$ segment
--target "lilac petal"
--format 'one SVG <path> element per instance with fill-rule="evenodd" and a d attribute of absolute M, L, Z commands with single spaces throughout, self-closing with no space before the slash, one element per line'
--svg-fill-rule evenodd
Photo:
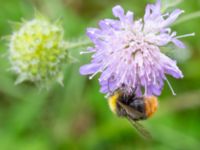
<path fill-rule="evenodd" d="M 104 30 L 108 30 L 110 27 L 108 23 L 109 22 L 107 22 L 104 20 L 100 21 L 99 24 L 100 28 Z"/>
<path fill-rule="evenodd" d="M 93 64 L 95 63 L 91 64 L 87 64 L 81 67 L 80 68 L 80 74 L 85 75 L 93 74 L 94 73 L 99 70 L 100 66 L 99 64 Z"/>
<path fill-rule="evenodd" d="M 156 86 L 152 86 L 152 85 L 148 87 L 149 91 L 148 92 L 149 97 L 150 95 L 154 95 L 159 96 L 161 94 L 162 88 L 161 86 L 161 88 Z"/>
<path fill-rule="evenodd" d="M 160 55 L 160 59 L 161 59 L 163 64 L 162 65 L 162 69 L 166 75 L 167 74 L 168 74 L 174 77 L 175 78 L 182 78 L 183 76 L 182 72 L 180 71 L 176 64 L 176 62 L 167 56 L 161 53 Z M 166 77 L 161 77 L 164 78 Z"/>
<path fill-rule="evenodd" d="M 161 14 L 161 4 L 160 0 L 157 0 L 156 4 L 152 5 L 154 4 L 148 4 L 145 9 L 144 22 L 149 21 L 147 20 L 152 20 L 150 21 L 155 22 L 155 20 L 159 21 L 163 20 Z"/>
<path fill-rule="evenodd" d="M 162 46 L 168 44 L 171 40 L 171 35 L 164 33 L 159 34 L 161 35 L 152 35 L 150 34 L 146 36 L 148 38 L 148 42 L 149 41 L 152 43 L 154 43 L 160 46 Z"/>
<path fill-rule="evenodd" d="M 100 92 L 104 94 L 107 93 L 109 93 L 108 88 L 104 86 L 101 86 Z"/>
<path fill-rule="evenodd" d="M 140 85 L 139 87 L 138 85 L 135 92 L 138 97 L 141 97 L 143 95 L 141 89 Z"/>
<path fill-rule="evenodd" d="M 120 25 L 121 22 L 117 20 L 109 19 L 105 19 L 106 23 L 107 21 L 109 25 L 114 29 L 119 30 L 121 28 Z M 111 29 L 111 28 L 110 27 L 110 29 Z"/>
<path fill-rule="evenodd" d="M 153 8 L 154 14 L 159 15 L 160 15 L 161 9 L 161 1 L 159 0 L 157 0 L 156 4 L 152 6 L 155 6 Z"/>
<path fill-rule="evenodd" d="M 100 83 L 101 87 L 100 92 L 105 93 L 113 93 L 116 89 L 116 82 L 115 81 L 107 80 L 102 80 L 104 81 L 100 81 Z"/>
<path fill-rule="evenodd" d="M 173 11 L 170 15 L 163 23 L 163 27 L 166 27 L 171 24 L 177 19 L 179 15 L 183 13 L 185 11 L 178 9 L 177 9 Z"/>
<path fill-rule="evenodd" d="M 171 36 L 168 34 L 160 34 L 162 35 L 158 36 L 159 38 L 159 42 L 157 43 L 159 46 L 163 46 L 167 44 L 171 41 Z"/>
<path fill-rule="evenodd" d="M 145 22 L 149 17 L 150 15 L 150 5 L 148 4 L 145 9 L 145 13 L 144 18 Z"/>
<path fill-rule="evenodd" d="M 87 33 L 90 34 L 94 34 L 98 32 L 100 32 L 100 30 L 96 28 L 87 28 Z"/>
<path fill-rule="evenodd" d="M 97 50 L 93 47 L 89 47 L 86 49 L 90 52 L 95 52 Z"/>
<path fill-rule="evenodd" d="M 183 78 L 183 75 L 181 71 L 177 68 L 174 68 L 170 67 L 172 68 L 166 67 L 165 69 L 165 73 L 170 75 L 174 77 L 175 78 Z"/>
<path fill-rule="evenodd" d="M 101 34 L 101 31 L 99 29 L 95 28 L 88 28 L 87 31 L 87 36 L 92 40 L 96 39 L 96 36 Z"/>
<path fill-rule="evenodd" d="M 108 24 L 109 24 L 110 27 L 114 27 L 115 28 L 116 23 L 118 27 L 119 23 L 119 21 L 111 19 L 104 19 L 104 21 Z"/>
<path fill-rule="evenodd" d="M 185 44 L 181 41 L 176 38 L 173 38 L 172 41 L 176 46 L 183 49 L 186 48 Z"/>
<path fill-rule="evenodd" d="M 161 0 L 157 0 L 156 4 L 155 5 L 157 9 L 157 11 L 161 9 Z"/>
<path fill-rule="evenodd" d="M 133 23 L 133 12 L 129 11 L 128 11 L 126 15 L 127 20 L 129 23 Z"/>
<path fill-rule="evenodd" d="M 124 15 L 124 9 L 119 5 L 116 6 L 112 9 L 113 13 L 113 14 L 115 17 L 119 17 L 121 19 Z"/>
<path fill-rule="evenodd" d="M 153 5 L 150 5 L 150 8 L 152 12 L 151 17 L 154 18 L 155 18 L 161 15 L 161 2 L 162 1 L 158 0 L 157 1 L 155 5 L 151 4 Z"/>

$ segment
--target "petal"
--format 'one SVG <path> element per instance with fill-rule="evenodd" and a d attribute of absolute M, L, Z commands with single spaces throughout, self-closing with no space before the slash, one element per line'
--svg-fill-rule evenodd
<path fill-rule="evenodd" d="M 165 73 L 170 75 L 174 77 L 175 78 L 183 78 L 183 75 L 181 71 L 177 68 L 170 67 L 166 67 L 165 69 Z"/>
<path fill-rule="evenodd" d="M 160 0 L 157 0 L 156 4 L 154 5 L 152 5 L 152 17 L 155 17 L 153 18 L 160 16 L 161 16 L 161 4 Z"/>
<path fill-rule="evenodd" d="M 92 40 L 98 39 L 97 38 L 99 35 L 100 33 L 101 35 L 101 31 L 99 29 L 95 28 L 87 28 L 87 29 L 86 33 L 88 37 Z"/>
<path fill-rule="evenodd" d="M 148 93 L 149 97 L 151 95 L 153 95 L 159 96 L 160 95 L 162 90 L 162 85 L 161 87 L 153 85 L 152 85 L 148 87 L 148 91 L 149 89 Z"/>
<path fill-rule="evenodd" d="M 115 17 L 119 17 L 121 19 L 124 15 L 124 10 L 120 5 L 116 5 L 118 6 L 113 7 L 112 12 L 113 10 L 113 14 Z"/>
<path fill-rule="evenodd" d="M 120 29 L 119 28 L 120 21 L 111 19 L 104 19 L 105 23 L 106 21 L 107 23 L 108 24 L 112 27 L 116 29 Z"/>
<path fill-rule="evenodd" d="M 157 0 L 156 4 L 148 4 L 146 7 L 145 11 L 144 20 L 152 19 L 156 19 L 154 18 L 161 16 L 161 1 L 159 0 Z"/>
<path fill-rule="evenodd" d="M 155 5 L 156 11 L 160 11 L 161 9 L 161 0 L 157 0 L 157 1 Z"/>
<path fill-rule="evenodd" d="M 165 27 L 169 26 L 171 24 L 177 19 L 179 15 L 183 13 L 185 11 L 178 9 L 177 9 L 173 11 L 168 18 L 164 21 L 162 26 Z"/>
<path fill-rule="evenodd" d="M 100 66 L 100 64 L 96 64 L 92 63 L 93 64 L 87 64 L 81 67 L 80 68 L 80 74 L 85 75 L 92 74 L 99 70 Z"/>
<path fill-rule="evenodd" d="M 145 20 L 147 20 L 148 19 L 150 15 L 150 9 L 151 11 L 150 6 L 149 4 L 148 4 L 145 9 L 144 21 Z"/>
<path fill-rule="evenodd" d="M 133 23 L 133 12 L 129 11 L 128 11 L 126 15 L 126 20 L 127 18 L 128 23 Z"/>
<path fill-rule="evenodd" d="M 101 20 L 99 23 L 100 28 L 104 30 L 108 30 L 110 28 L 109 23 L 104 20 Z"/>
<path fill-rule="evenodd" d="M 140 85 L 138 85 L 135 92 L 136 96 L 140 97 L 143 96 Z"/>
<path fill-rule="evenodd" d="M 177 66 L 175 61 L 174 61 L 170 58 L 167 56 L 163 54 L 160 55 L 163 62 L 163 66 L 162 67 L 166 75 L 167 74 L 168 74 L 174 77 L 175 78 L 182 78 L 183 76 L 182 72 L 180 70 Z"/>
<path fill-rule="evenodd" d="M 181 41 L 175 38 L 173 38 L 172 41 L 177 47 L 182 48 L 186 48 L 185 44 Z"/>
<path fill-rule="evenodd" d="M 101 87 L 100 92 L 103 93 L 107 93 L 112 94 L 116 89 L 117 88 L 115 80 L 113 81 L 109 80 L 105 80 L 100 82 Z"/>
<path fill-rule="evenodd" d="M 87 28 L 87 31 L 86 32 L 89 37 L 92 36 L 96 36 L 99 35 L 97 36 L 102 35 L 102 31 L 100 29 L 94 28 Z"/>

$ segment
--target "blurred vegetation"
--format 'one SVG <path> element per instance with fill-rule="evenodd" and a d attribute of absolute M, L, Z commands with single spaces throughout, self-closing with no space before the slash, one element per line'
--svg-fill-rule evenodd
<path fill-rule="evenodd" d="M 89 56 L 80 56 L 79 51 L 85 48 L 71 50 L 72 55 L 78 59 L 78 63 L 73 64 L 66 66 L 65 73 L 64 88 L 57 84 L 53 85 L 49 90 L 40 90 L 34 85 L 29 83 L 25 83 L 18 85 L 14 85 L 16 76 L 9 71 L 9 63 L 7 57 L 8 47 L 4 40 L 0 40 L 0 55 L 1 53 L 0 65 L 0 150 L 56 150 L 79 149 L 128 149 L 162 150 L 177 149 L 196 150 L 200 148 L 200 64 L 200 40 L 199 28 L 200 20 L 192 16 L 186 16 L 200 10 L 200 0 L 184 0 L 176 6 L 186 11 L 180 20 L 172 27 L 178 31 L 178 35 L 195 32 L 196 36 L 183 39 L 189 48 L 175 53 L 179 59 L 185 57 L 185 59 L 178 60 L 179 65 L 183 72 L 185 77 L 181 80 L 169 79 L 178 96 L 173 96 L 167 85 L 165 86 L 162 94 L 159 98 L 160 105 L 159 110 L 156 115 L 147 121 L 142 122 L 147 129 L 152 133 L 153 140 L 149 141 L 142 139 L 127 120 L 118 118 L 111 113 L 107 105 L 107 101 L 99 91 L 99 87 L 97 77 L 92 81 L 83 76 L 79 75 L 79 67 L 89 61 Z M 112 17 L 111 8 L 116 4 L 120 4 L 128 10 L 134 10 L 135 16 L 140 17 L 143 15 L 145 6 L 148 1 L 142 0 L 109 0 L 26 0 L 0 0 L 1 7 L 0 20 L 0 37 L 11 34 L 12 30 L 9 21 L 15 21 L 19 22 L 22 18 L 31 19 L 34 14 L 34 9 L 38 10 L 53 20 L 59 17 L 63 18 L 63 24 L 65 31 L 65 36 L 66 40 L 73 40 L 79 37 L 83 37 L 87 27 L 96 26 L 99 19 Z M 164 3 L 171 3 L 175 0 L 163 0 Z M 194 15 L 199 17 L 199 12 Z M 187 21 L 188 17 L 193 19 Z"/>

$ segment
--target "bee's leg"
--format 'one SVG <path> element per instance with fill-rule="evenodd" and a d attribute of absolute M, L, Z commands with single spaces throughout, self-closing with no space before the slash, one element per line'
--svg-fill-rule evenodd
<path fill-rule="evenodd" d="M 126 117 L 127 115 L 127 111 L 126 113 L 125 109 L 121 108 L 117 109 L 119 110 L 117 113 L 118 116 L 121 117 Z"/>

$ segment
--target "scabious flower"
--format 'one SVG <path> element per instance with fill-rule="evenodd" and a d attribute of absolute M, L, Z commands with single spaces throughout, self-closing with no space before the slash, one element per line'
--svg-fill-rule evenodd
<path fill-rule="evenodd" d="M 48 21 L 48 19 L 38 14 L 35 19 L 29 21 L 25 21 L 18 30 L 13 33 L 10 38 L 9 49 L 9 58 L 11 65 L 11 70 L 15 72 L 18 76 L 16 83 L 20 83 L 27 80 L 32 82 L 41 84 L 49 82 L 51 80 L 57 80 L 61 85 L 63 78 L 62 70 L 63 64 L 69 60 L 69 57 L 66 45 L 64 39 L 63 41 L 64 32 L 59 22 L 52 23 Z"/>
<path fill-rule="evenodd" d="M 101 92 L 104 93 L 111 94 L 118 89 L 122 89 L 127 93 L 135 91 L 137 96 L 146 95 L 160 95 L 165 81 L 167 81 L 174 95 L 173 90 L 168 81 L 166 75 L 170 75 L 176 78 L 182 78 L 183 76 L 182 72 L 177 66 L 176 62 L 161 52 L 160 48 L 170 43 L 174 44 L 180 48 L 185 48 L 184 44 L 178 39 L 190 35 L 176 36 L 176 32 L 172 32 L 168 25 L 172 24 L 176 20 L 179 15 L 183 13 L 184 10 L 176 9 L 171 13 L 161 14 L 161 2 L 159 0 L 154 4 L 148 4 L 146 7 L 145 14 L 143 18 L 136 20 L 133 19 L 133 12 L 129 11 L 125 14 L 125 13 L 122 7 L 118 5 L 113 8 L 113 15 L 119 19 L 105 19 L 99 22 L 99 28 L 89 28 L 86 33 L 94 44 L 94 47 L 90 47 L 87 52 L 93 53 L 91 63 L 83 66 L 79 69 L 82 75 L 91 75 L 90 79 L 98 73 L 101 73 L 99 80 L 101 87 Z"/>

